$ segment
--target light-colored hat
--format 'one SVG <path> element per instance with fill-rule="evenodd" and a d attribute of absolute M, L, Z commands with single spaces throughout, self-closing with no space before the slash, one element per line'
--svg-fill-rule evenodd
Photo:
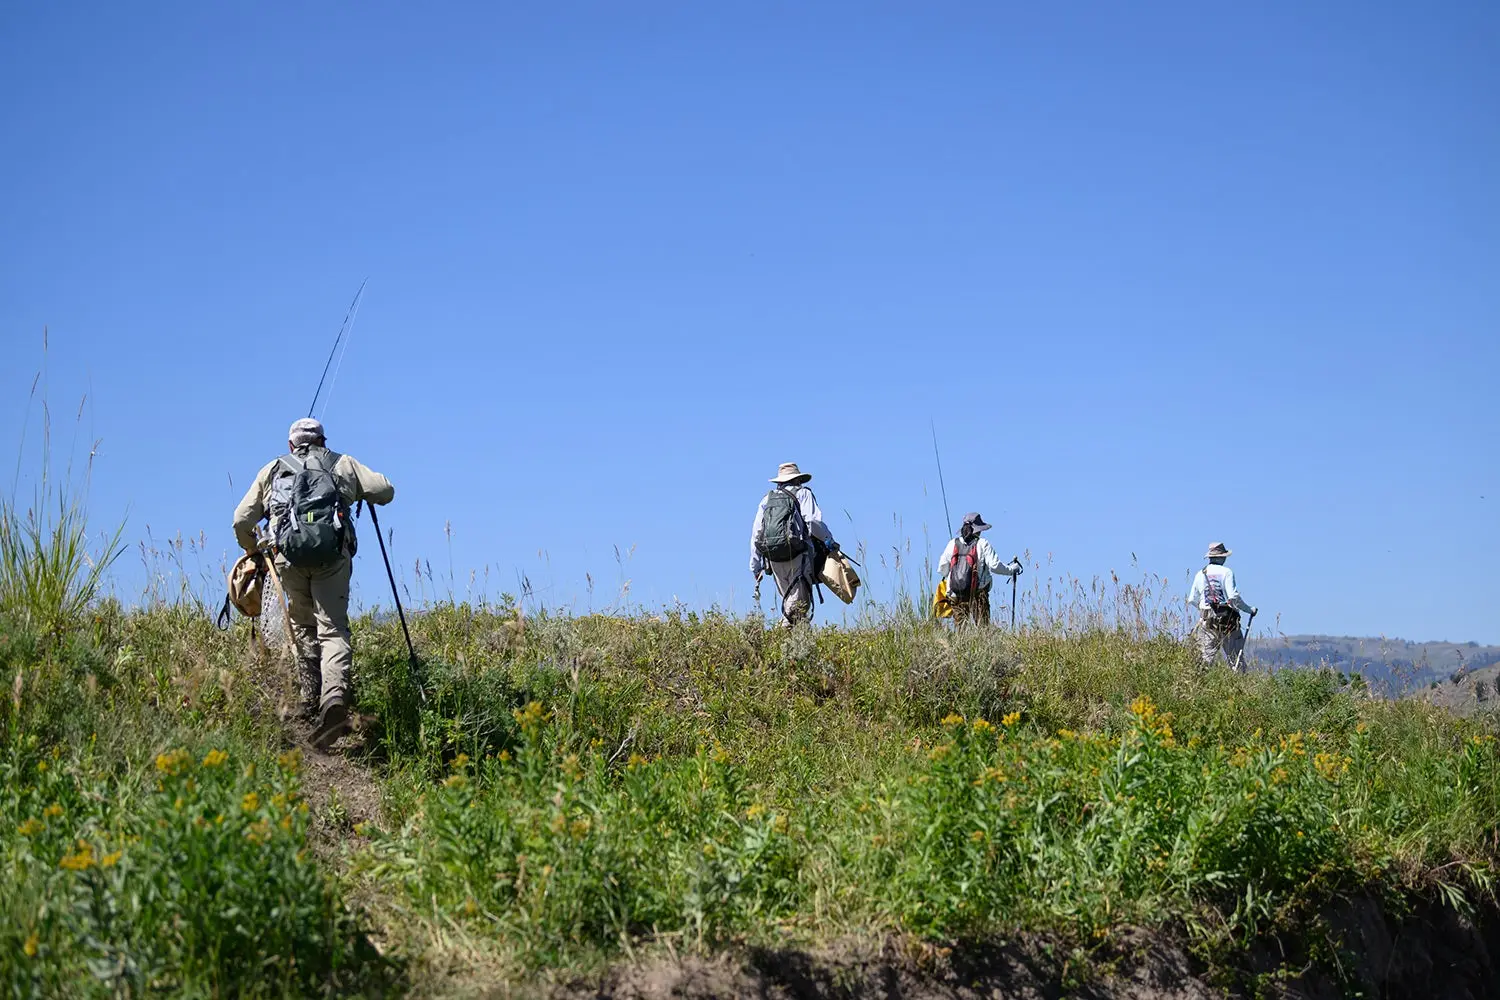
<path fill-rule="evenodd" d="M 320 442 L 326 439 L 324 428 L 320 421 L 310 417 L 296 420 L 291 426 L 288 433 L 288 442 L 295 447 Z"/>
<path fill-rule="evenodd" d="M 976 512 L 965 513 L 962 524 L 977 533 L 990 529 L 993 526 L 985 522 L 980 514 Z"/>
<path fill-rule="evenodd" d="M 1207 552 L 1205 558 L 1223 558 L 1231 555 L 1231 550 L 1226 547 L 1221 541 L 1212 543 Z"/>
<path fill-rule="evenodd" d="M 811 474 L 801 472 L 796 463 L 783 463 L 779 466 L 777 475 L 768 481 L 779 485 L 807 483 L 812 478 Z"/>

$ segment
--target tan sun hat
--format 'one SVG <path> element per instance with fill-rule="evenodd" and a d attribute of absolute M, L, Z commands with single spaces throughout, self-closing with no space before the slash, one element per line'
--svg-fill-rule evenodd
<path fill-rule="evenodd" d="M 1231 555 L 1232 550 L 1228 549 L 1222 542 L 1213 542 L 1210 546 L 1206 554 L 1205 558 L 1222 558 Z"/>
<path fill-rule="evenodd" d="M 796 463 L 783 463 L 779 466 L 777 475 L 768 481 L 779 485 L 807 483 L 812 478 L 811 474 L 801 472 Z"/>

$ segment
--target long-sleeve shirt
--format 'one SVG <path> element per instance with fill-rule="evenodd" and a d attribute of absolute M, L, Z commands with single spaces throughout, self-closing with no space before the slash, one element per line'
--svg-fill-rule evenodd
<path fill-rule="evenodd" d="M 394 487 L 385 476 L 375 472 L 350 456 L 331 452 L 333 477 L 345 502 L 351 506 L 361 500 L 380 505 L 391 503 L 395 494 Z M 279 457 L 261 469 L 234 513 L 233 529 L 238 543 L 248 553 L 257 549 L 256 529 L 258 524 L 269 516 L 268 506 L 274 477 L 280 464 Z M 274 532 L 276 526 L 272 524 L 270 529 Z"/>
<path fill-rule="evenodd" d="M 1237 589 L 1233 572 L 1227 565 L 1211 564 L 1198 572 L 1195 577 L 1186 603 L 1202 612 L 1210 610 L 1206 595 L 1207 587 L 1207 574 L 1211 573 L 1214 578 L 1221 581 L 1226 602 L 1238 610 L 1248 614 L 1253 608 L 1243 599 Z"/>
<path fill-rule="evenodd" d="M 975 579 L 976 589 L 981 590 L 991 588 L 994 574 L 1010 577 L 1017 575 L 1023 569 L 1018 562 L 1002 563 L 996 549 L 980 534 L 975 543 L 974 548 L 977 561 Z M 957 539 L 950 539 L 941 556 L 939 567 L 941 578 L 947 579 L 952 559 L 956 551 Z"/>
<path fill-rule="evenodd" d="M 825 543 L 831 543 L 834 537 L 824 522 L 822 513 L 815 496 L 809 488 L 802 486 L 797 488 L 795 496 L 803 519 L 811 536 Z M 764 538 L 764 520 L 769 492 L 760 501 L 753 521 L 751 543 L 750 571 L 755 574 L 763 573 L 767 567 L 767 563 L 758 550 Z M 805 560 L 808 566 L 807 573 L 811 573 L 812 554 L 810 550 L 801 557 L 781 566 L 794 565 Z M 792 579 L 801 574 L 791 572 Z M 778 577 L 789 574 L 778 573 Z"/>

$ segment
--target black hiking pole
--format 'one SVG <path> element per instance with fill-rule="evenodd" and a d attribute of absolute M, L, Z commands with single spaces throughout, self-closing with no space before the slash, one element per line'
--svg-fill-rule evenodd
<path fill-rule="evenodd" d="M 1011 627 L 1014 632 L 1016 625 L 1016 602 L 1018 574 L 1012 574 L 1011 578 L 1012 582 Z M 1013 558 L 1013 562 L 1018 562 L 1018 558 Z"/>
<path fill-rule="evenodd" d="M 399 618 L 409 653 L 409 675 L 417 690 L 422 703 L 426 705 L 426 695 L 421 680 L 419 663 L 414 648 L 392 570 L 383 536 L 380 529 L 375 505 L 371 502 L 368 506 L 381 551 Z"/>
<path fill-rule="evenodd" d="M 1248 635 L 1250 630 L 1253 625 L 1253 621 L 1256 612 L 1252 609 L 1247 620 L 1244 632 L 1244 640 L 1236 656 L 1235 662 L 1233 666 L 1233 670 L 1238 673 L 1245 648 L 1248 642 Z"/>

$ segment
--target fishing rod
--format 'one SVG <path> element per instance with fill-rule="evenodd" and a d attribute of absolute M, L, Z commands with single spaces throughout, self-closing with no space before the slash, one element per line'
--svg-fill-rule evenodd
<path fill-rule="evenodd" d="M 331 367 L 342 342 L 347 352 L 346 337 L 351 334 L 357 312 L 368 278 L 364 278 L 351 303 L 331 349 L 309 409 L 308 416 L 313 417 Z M 342 355 L 339 355 L 339 368 L 342 363 Z M 328 388 L 331 396 L 332 384 Z M 336 382 L 337 370 L 334 371 Z"/>
<path fill-rule="evenodd" d="M 937 438 L 935 428 L 935 421 L 930 421 L 935 457 L 945 513 L 945 517 L 949 535 L 953 537 L 953 532 L 943 476 Z"/>

